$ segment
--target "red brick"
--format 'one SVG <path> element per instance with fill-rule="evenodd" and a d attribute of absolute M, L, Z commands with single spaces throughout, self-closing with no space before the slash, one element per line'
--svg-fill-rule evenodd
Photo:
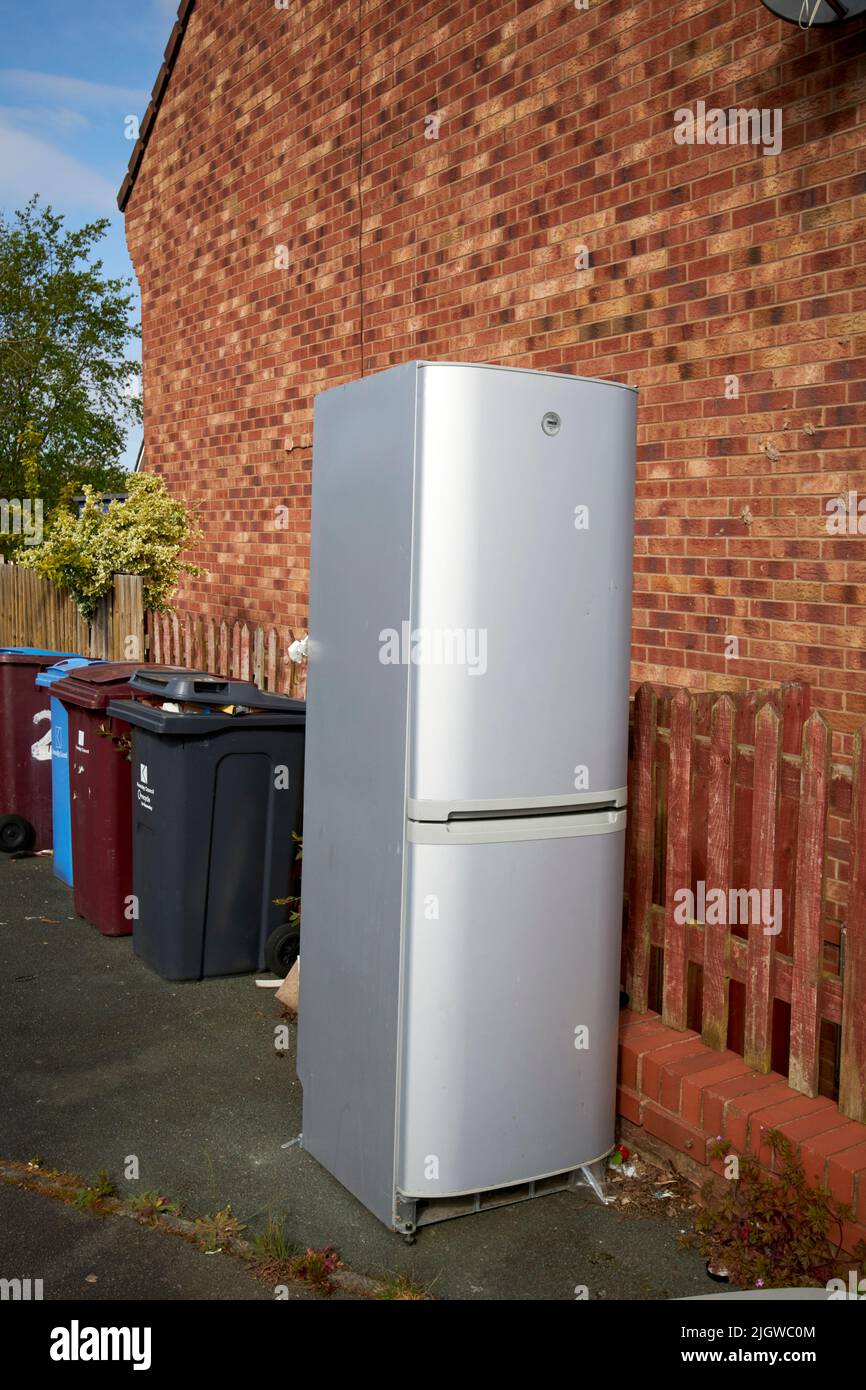
<path fill-rule="evenodd" d="M 762 1090 L 766 1090 L 778 1082 L 779 1078 L 774 1074 L 761 1075 L 750 1071 L 743 1075 L 735 1076 L 728 1080 L 721 1080 L 705 1087 L 703 1095 L 703 1126 L 712 1136 L 719 1135 L 728 1138 L 724 1126 L 724 1115 L 727 1104 L 733 1099 L 752 1095 Z"/>
<path fill-rule="evenodd" d="M 760 1088 L 751 1094 L 738 1096 L 731 1099 L 725 1104 L 723 1123 L 726 1137 L 737 1150 L 742 1152 L 751 1147 L 749 1140 L 751 1119 L 753 1115 L 759 1116 L 764 1112 L 791 1099 L 794 1094 L 784 1081 L 774 1074 L 774 1081 L 772 1085 Z"/>
<path fill-rule="evenodd" d="M 813 1137 L 830 1134 L 844 1127 L 848 1122 L 834 1104 L 829 1108 L 818 1110 L 801 1118 L 784 1121 L 774 1127 L 799 1147 Z M 777 1169 L 780 1165 L 776 1158 L 773 1166 Z"/>
<path fill-rule="evenodd" d="M 721 1079 L 720 1072 L 726 1063 L 743 1066 L 741 1058 L 737 1058 L 735 1054 L 726 1052 L 719 1053 L 703 1045 L 698 1050 L 666 1065 L 662 1073 L 660 1091 L 658 1098 L 663 1107 L 675 1113 L 682 1113 L 685 1080 L 697 1076 L 704 1076 L 715 1073 L 716 1079 Z M 688 1122 L 697 1123 L 699 1117 L 695 1116 L 690 1120 L 688 1115 L 682 1115 Z"/>
<path fill-rule="evenodd" d="M 655 1023 L 660 1022 L 660 1015 L 654 1011 L 639 1012 L 629 1008 L 621 1011 L 620 1016 L 620 1035 L 647 1023 Z M 864 589 L 864 598 L 866 598 L 866 589 Z"/>
<path fill-rule="evenodd" d="M 648 1024 L 629 1031 L 628 1037 L 620 1042 L 620 1081 L 636 1090 L 642 1088 L 642 1062 L 644 1057 L 655 1050 L 670 1045 L 673 1041 L 696 1036 L 680 1034 L 660 1024 Z"/>
<path fill-rule="evenodd" d="M 624 1118 L 639 1126 L 642 1122 L 640 1098 L 637 1093 L 625 1087 L 619 1086 L 617 1090 L 617 1113 Z"/>
<path fill-rule="evenodd" d="M 827 1185 L 830 1191 L 837 1200 L 847 1205 L 853 1202 L 863 1179 L 866 1178 L 866 1126 L 859 1126 L 862 1135 L 861 1142 L 849 1149 L 828 1156 L 826 1175 Z"/>
<path fill-rule="evenodd" d="M 800 1156 L 805 1174 L 810 1184 L 818 1186 L 826 1185 L 827 1162 L 831 1154 L 837 1155 L 862 1144 L 864 1127 L 853 1122 L 847 1122 L 838 1128 L 804 1140 L 800 1146 Z"/>
<path fill-rule="evenodd" d="M 826 1097 L 810 1098 L 791 1091 L 790 1098 L 765 1110 L 752 1115 L 750 1122 L 750 1148 L 758 1157 L 763 1166 L 771 1168 L 773 1155 L 764 1138 L 768 1130 L 782 1130 L 786 1123 L 794 1120 L 839 1114 L 838 1109 L 833 1101 Z"/>
<path fill-rule="evenodd" d="M 713 1054 L 720 1059 L 718 1063 L 708 1066 L 705 1070 L 685 1076 L 682 1083 L 681 1110 L 682 1118 L 687 1122 L 695 1125 L 704 1123 L 703 1106 L 704 1092 L 715 1083 L 740 1077 L 752 1075 L 742 1058 L 728 1052 Z M 704 1124 L 709 1132 L 712 1126 Z M 722 1057 L 731 1059 L 722 1061 Z"/>
<path fill-rule="evenodd" d="M 844 1222 L 842 1226 L 842 1249 L 848 1252 L 853 1252 L 856 1246 L 862 1242 L 866 1242 L 866 1222 L 862 1223 L 858 1220 L 853 1222 Z M 860 1271 L 861 1275 L 866 1275 L 866 1268 L 861 1264 Z"/>
<path fill-rule="evenodd" d="M 701 1057 L 707 1050 L 697 1037 L 678 1037 L 673 1033 L 672 1040 L 667 1041 L 665 1045 L 643 1055 L 639 1071 L 640 1087 L 643 1094 L 657 1101 L 661 1101 L 661 1088 L 662 1078 L 669 1067 L 687 1058 Z"/>
<path fill-rule="evenodd" d="M 652 1101 L 646 1101 L 643 1106 L 643 1124 L 647 1132 L 689 1156 L 699 1163 L 706 1163 L 706 1137 L 699 1128 L 686 1124 L 678 1117 L 670 1114 Z"/>

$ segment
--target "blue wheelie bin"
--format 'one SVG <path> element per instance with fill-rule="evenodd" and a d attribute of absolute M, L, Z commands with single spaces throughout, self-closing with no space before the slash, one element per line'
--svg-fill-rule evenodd
<path fill-rule="evenodd" d="M 54 874 L 69 886 L 73 886 L 68 728 L 68 713 L 64 704 L 52 695 L 50 701 L 52 734 L 51 741 L 52 818 L 54 850 L 53 867 Z M 79 667 L 104 663 L 74 656 L 42 670 L 36 677 L 36 686 L 50 688 L 53 684 Z"/>

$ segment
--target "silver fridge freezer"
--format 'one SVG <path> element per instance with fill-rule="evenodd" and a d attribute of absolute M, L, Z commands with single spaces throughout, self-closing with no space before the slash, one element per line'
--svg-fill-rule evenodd
<path fill-rule="evenodd" d="M 385 1223 L 407 1234 L 426 1221 L 557 1188 L 613 1146 L 625 818 L 636 419 L 636 391 L 619 383 L 484 365 L 414 361 L 321 394 L 315 404 L 298 1073 L 303 1086 L 303 1146 Z"/>

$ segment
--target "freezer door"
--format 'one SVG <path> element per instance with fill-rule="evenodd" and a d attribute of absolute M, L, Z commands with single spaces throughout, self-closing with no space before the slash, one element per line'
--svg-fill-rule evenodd
<path fill-rule="evenodd" d="M 473 809 L 591 800 L 626 786 L 636 395 L 629 387 L 573 377 L 444 363 L 420 367 L 412 613 L 396 646 L 410 666 L 412 726 L 410 746 L 409 817 L 443 819 L 448 809 L 464 804 Z"/>
<path fill-rule="evenodd" d="M 429 1198 L 474 1192 L 566 1171 L 603 1155 L 613 1145 L 622 916 L 624 815 L 603 833 L 562 835 L 543 840 L 506 824 L 501 837 L 480 842 L 410 843 L 403 971 L 397 1187 L 406 1196 Z"/>

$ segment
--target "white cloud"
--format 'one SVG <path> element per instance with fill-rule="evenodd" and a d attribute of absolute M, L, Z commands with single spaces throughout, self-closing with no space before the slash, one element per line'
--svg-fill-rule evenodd
<path fill-rule="evenodd" d="M 116 188 L 97 171 L 43 139 L 17 128 L 0 118 L 0 206 L 22 206 L 35 192 L 45 201 L 65 210 L 72 208 L 109 215 L 116 211 Z"/>
<path fill-rule="evenodd" d="M 63 133 L 88 128 L 91 124 L 88 118 L 81 112 L 66 108 L 52 108 L 40 106 L 25 107 L 0 105 L 0 120 L 5 124 L 12 124 L 41 131 L 47 128 Z"/>
<path fill-rule="evenodd" d="M 48 101 L 86 109 L 144 109 L 149 95 L 146 91 L 108 84 L 97 83 L 63 75 L 8 68 L 0 70 L 0 86 L 37 100 Z"/>

